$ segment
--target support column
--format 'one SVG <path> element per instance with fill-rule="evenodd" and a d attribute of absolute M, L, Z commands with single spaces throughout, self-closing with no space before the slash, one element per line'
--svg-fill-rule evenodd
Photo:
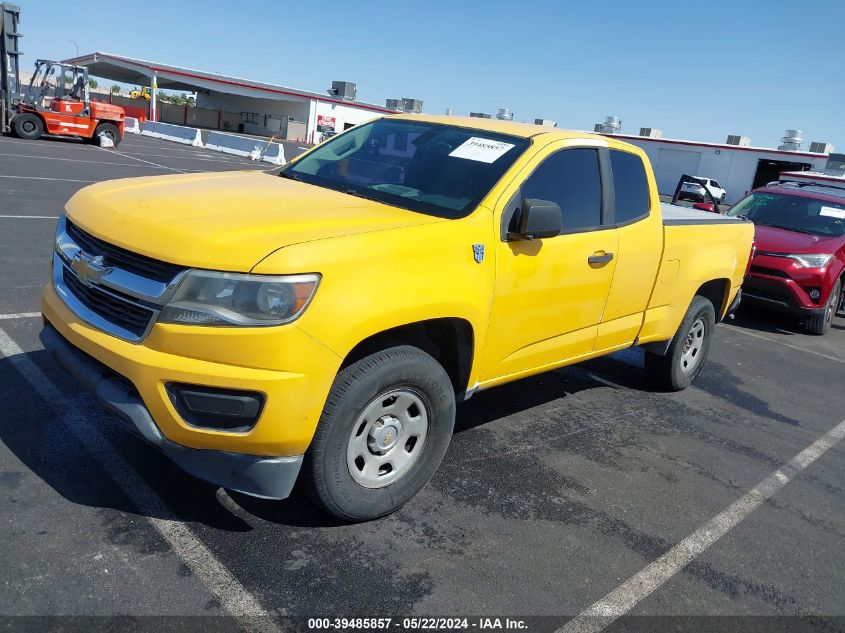
<path fill-rule="evenodd" d="M 153 70 L 153 74 L 151 84 L 150 114 L 150 121 L 158 121 L 157 110 L 157 72 Z"/>

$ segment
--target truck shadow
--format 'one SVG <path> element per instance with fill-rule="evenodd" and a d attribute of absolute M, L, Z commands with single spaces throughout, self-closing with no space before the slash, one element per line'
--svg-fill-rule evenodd
<path fill-rule="evenodd" d="M 100 518 L 110 535 L 115 531 L 115 538 L 131 539 L 131 531 L 140 532 L 138 528 L 115 528 L 120 522 L 113 511 L 151 517 L 194 522 L 230 532 L 244 532 L 252 529 L 248 523 L 222 506 L 216 496 L 216 487 L 187 475 L 156 450 L 112 421 L 88 394 L 80 391 L 72 380 L 55 367 L 48 352 L 41 350 L 25 354 L 27 358 L 45 373 L 61 392 L 57 402 L 47 402 L 44 397 L 53 389 L 35 390 L 9 358 L 0 358 L 0 399 L 4 403 L 0 419 L 0 441 L 23 464 L 21 471 L 7 464 L 0 471 L 0 491 L 16 503 L 29 495 L 25 481 L 29 470 L 62 497 L 73 504 L 103 509 Z M 111 479 L 110 471 L 132 468 L 164 503 L 150 503 L 148 508 L 133 505 L 133 490 L 128 493 Z M 96 427 L 98 437 L 86 438 L 85 445 L 75 437 L 71 427 L 81 412 L 86 422 Z M 110 459 L 111 448 L 118 457 Z"/>

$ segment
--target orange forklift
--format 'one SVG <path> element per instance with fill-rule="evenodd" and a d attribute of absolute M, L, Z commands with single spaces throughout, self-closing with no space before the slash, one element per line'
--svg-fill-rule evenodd
<path fill-rule="evenodd" d="M 36 139 L 45 134 L 79 137 L 98 143 L 101 136 L 107 137 L 116 145 L 121 141 L 124 132 L 125 114 L 122 108 L 106 103 L 91 102 L 89 97 L 87 68 L 48 60 L 36 60 L 35 70 L 26 93 L 21 95 L 19 76 L 19 61 L 21 54 L 17 43 L 22 36 L 19 31 L 20 7 L 4 2 L 0 6 L 0 134 L 11 133 L 23 139 Z"/>
<path fill-rule="evenodd" d="M 8 124 L 12 133 L 21 139 L 36 139 L 45 134 L 80 137 L 96 143 L 102 134 L 118 146 L 124 134 L 125 113 L 121 107 L 110 104 L 89 101 L 88 68 L 39 59 L 35 64 L 35 69 L 26 96 L 21 100 L 9 104 L 10 115 Z"/>

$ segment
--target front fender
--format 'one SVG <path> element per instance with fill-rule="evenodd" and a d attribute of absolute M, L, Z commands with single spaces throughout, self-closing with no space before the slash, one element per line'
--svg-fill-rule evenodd
<path fill-rule="evenodd" d="M 263 274 L 318 272 L 322 277 L 314 299 L 297 323 L 299 327 L 338 355 L 343 358 L 360 342 L 376 334 L 400 326 L 438 318 L 459 318 L 468 322 L 476 334 L 474 344 L 477 348 L 487 328 L 494 283 L 495 263 L 489 210 L 480 209 L 467 218 L 320 240 L 285 247 L 273 253 L 258 264 L 252 272 Z M 470 378 L 474 382 L 481 356 L 480 350 L 475 348 Z M 474 253 L 483 247 L 485 256 L 478 262 Z"/>

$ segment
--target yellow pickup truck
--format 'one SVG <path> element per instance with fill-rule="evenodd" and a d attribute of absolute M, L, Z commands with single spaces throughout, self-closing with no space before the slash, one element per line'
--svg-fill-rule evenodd
<path fill-rule="evenodd" d="M 661 205 L 649 161 L 640 149 L 612 138 L 516 123 L 456 117 L 394 116 L 359 125 L 302 155 L 275 175 L 254 171 L 139 178 L 104 182 L 85 188 L 71 198 L 57 228 L 51 283 L 43 290 L 43 345 L 117 418 L 195 476 L 242 493 L 270 499 L 286 498 L 297 481 L 326 511 L 344 520 L 363 520 L 387 514 L 408 501 L 431 478 L 448 449 L 458 403 L 479 390 L 636 345 L 646 348 L 646 371 L 658 385 L 674 391 L 688 386 L 705 364 L 715 324 L 736 305 L 752 247 L 753 224 L 733 218 Z"/>

